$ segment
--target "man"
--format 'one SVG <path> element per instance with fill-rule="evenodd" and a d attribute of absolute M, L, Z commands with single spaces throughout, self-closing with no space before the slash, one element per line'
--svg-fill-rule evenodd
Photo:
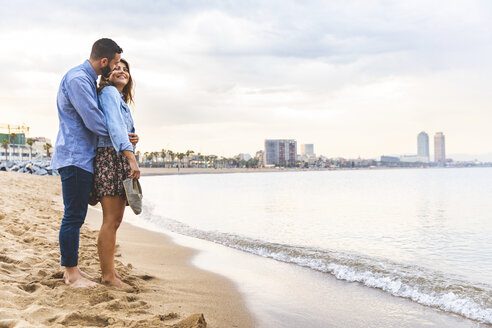
<path fill-rule="evenodd" d="M 65 269 L 64 277 L 65 283 L 73 287 L 94 287 L 95 283 L 87 279 L 87 275 L 78 268 L 78 253 L 80 228 L 84 222 L 88 207 L 88 200 L 93 181 L 93 160 L 96 154 L 97 136 L 108 136 L 104 115 L 98 108 L 96 81 L 99 75 L 109 76 L 115 65 L 120 59 L 122 49 L 111 39 L 103 38 L 94 43 L 89 60 L 78 66 L 68 71 L 62 79 L 57 96 L 57 104 L 59 120 L 59 130 L 51 165 L 53 169 L 58 169 L 61 178 L 64 207 L 64 214 L 59 233 L 59 240 L 61 256 L 61 264 Z"/>

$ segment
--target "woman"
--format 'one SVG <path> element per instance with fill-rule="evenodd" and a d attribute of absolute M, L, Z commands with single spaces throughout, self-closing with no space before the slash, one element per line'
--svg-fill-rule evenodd
<path fill-rule="evenodd" d="M 140 176 L 140 171 L 134 153 L 134 147 L 138 140 L 133 124 L 133 120 L 128 104 L 133 102 L 133 83 L 130 73 L 130 68 L 127 60 L 121 59 L 107 79 L 102 78 L 98 88 L 99 105 L 105 116 L 109 137 L 99 137 L 97 153 L 94 163 L 94 183 L 89 204 L 94 205 L 101 201 L 103 213 L 103 220 L 98 239 L 98 251 L 102 276 L 101 281 L 105 284 L 120 287 L 124 285 L 114 267 L 114 256 L 117 230 L 122 220 L 127 202 L 125 191 L 123 185 L 123 181 L 130 176 L 137 180 Z"/>

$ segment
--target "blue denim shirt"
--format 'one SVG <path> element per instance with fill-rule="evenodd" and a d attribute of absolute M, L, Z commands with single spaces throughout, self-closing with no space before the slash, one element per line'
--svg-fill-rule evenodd
<path fill-rule="evenodd" d="M 83 64 L 73 68 L 67 72 L 63 78 L 59 87 L 57 98 L 57 105 L 59 120 L 59 130 L 55 144 L 55 148 L 51 164 L 52 169 L 57 169 L 72 165 L 76 166 L 93 174 L 93 159 L 96 154 L 97 136 L 108 136 L 104 115 L 99 109 L 97 100 L 96 81 L 98 76 L 87 59 Z"/>
<path fill-rule="evenodd" d="M 135 133 L 134 124 L 131 114 L 130 109 L 123 99 L 123 98 L 119 91 L 113 86 L 106 86 L 100 92 L 98 98 L 100 108 L 104 114 L 106 124 L 109 133 L 109 137 L 98 137 L 98 147 L 104 147 L 113 146 L 115 150 L 119 153 L 124 150 L 133 151 L 133 145 L 130 143 L 128 133 Z"/>

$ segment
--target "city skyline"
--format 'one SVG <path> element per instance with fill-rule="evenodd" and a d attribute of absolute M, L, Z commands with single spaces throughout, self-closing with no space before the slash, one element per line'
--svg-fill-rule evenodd
<path fill-rule="evenodd" d="M 430 155 L 429 136 L 425 131 L 421 131 L 417 136 L 417 154 L 408 153 L 392 154 L 383 153 L 375 157 L 370 157 L 364 158 L 376 160 L 382 156 L 396 156 L 402 158 L 406 161 L 433 162 L 444 161 L 442 160 L 437 160 L 438 157 L 457 161 L 473 161 L 478 160 L 484 162 L 492 162 L 492 156 L 483 158 L 481 160 L 474 156 L 459 155 L 446 156 L 444 136 L 443 132 L 436 132 L 434 139 L 434 151 L 432 159 Z M 259 149 L 252 153 L 242 152 L 238 150 L 232 155 L 227 157 L 247 156 L 254 157 L 251 155 L 262 151 L 266 151 L 266 145 L 267 141 L 284 142 L 293 142 L 296 144 L 295 149 L 297 156 L 302 156 L 306 155 L 314 158 L 314 144 L 300 144 L 299 149 L 297 146 L 297 140 L 293 139 L 264 139 L 265 145 L 263 149 Z M 21 146 L 28 150 L 29 146 L 25 142 L 30 136 L 24 132 L 18 132 L 18 126 L 13 126 L 13 128 L 16 133 L 16 141 L 12 143 L 18 147 Z M 43 136 L 38 136 L 33 139 L 41 139 L 45 142 L 38 147 L 42 150 L 44 143 L 52 143 L 50 139 Z M 3 138 L 10 140 L 10 134 L 5 131 L 0 131 L 0 141 Z M 325 154 L 320 154 L 316 157 L 322 156 L 328 158 L 342 158 L 344 157 L 334 154 L 329 155 Z M 163 148 L 145 151 L 137 150 L 140 154 L 156 152 L 160 152 Z M 215 153 L 207 153 L 211 155 L 223 156 L 225 154 Z M 29 131 L 30 127 L 22 125 L 22 129 Z M 182 153 L 193 150 L 193 147 L 189 147 Z M 359 156 L 345 159 L 351 159 L 362 158 Z M 280 156 L 277 148 L 276 153 L 276 157 Z M 12 126 L 7 123 L 5 126 Z M 2 150 L 1 155 L 5 154 Z M 195 153 L 201 153 L 199 150 Z M 23 140 L 22 142 L 18 140 Z"/>
<path fill-rule="evenodd" d="M 382 154 L 413 154 L 415 150 L 414 131 L 446 131 L 449 158 L 464 153 L 469 159 L 492 160 L 492 149 L 486 144 L 477 144 L 475 140 L 491 140 L 492 102 L 488 90 L 492 77 L 492 64 L 489 59 L 492 54 L 492 4 L 483 0 L 450 5 L 445 1 L 405 1 L 394 3 L 382 1 L 335 3 L 315 1 L 303 4 L 292 1 L 254 2 L 246 4 L 197 2 L 173 4 L 144 1 L 138 4 L 128 1 L 108 2 L 96 12 L 86 2 L 74 1 L 61 6 L 55 0 L 29 4 L 13 2 L 3 2 L 0 23 L 2 46 L 0 53 L 0 107 L 3 123 L 26 124 L 32 127 L 29 136 L 44 136 L 55 141 L 58 128 L 55 99 L 58 86 L 64 73 L 87 58 L 92 42 L 101 37 L 112 37 L 124 48 L 123 57 L 130 61 L 136 85 L 134 116 L 141 151 L 176 149 L 233 156 L 239 152 L 253 154 L 262 147 L 264 139 L 290 139 L 316 144 L 316 153 L 328 156 L 376 158 Z"/>

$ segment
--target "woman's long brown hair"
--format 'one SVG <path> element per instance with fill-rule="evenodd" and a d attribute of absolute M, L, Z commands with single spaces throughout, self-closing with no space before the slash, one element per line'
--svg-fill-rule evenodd
<path fill-rule="evenodd" d="M 133 104 L 134 102 L 133 98 L 134 96 L 133 83 L 134 85 L 130 71 L 130 66 L 126 60 L 122 58 L 119 61 L 125 64 L 128 70 L 129 78 L 128 82 L 123 89 L 123 93 L 122 91 L 124 101 L 128 104 Z M 114 85 L 108 78 L 104 78 L 102 75 L 97 90 L 98 94 L 103 88 L 107 86 Z"/>

